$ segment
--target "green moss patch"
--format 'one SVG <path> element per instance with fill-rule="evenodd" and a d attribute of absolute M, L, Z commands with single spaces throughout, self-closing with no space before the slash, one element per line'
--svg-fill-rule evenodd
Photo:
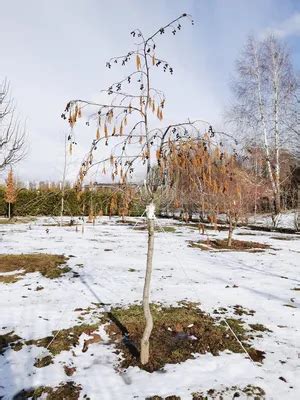
<path fill-rule="evenodd" d="M 40 272 L 44 276 L 50 279 L 57 278 L 70 271 L 70 267 L 62 266 L 69 259 L 63 255 L 41 254 L 2 254 L 0 257 L 0 283 L 13 283 L 21 279 L 26 273 Z"/>
<path fill-rule="evenodd" d="M 106 317 L 107 322 L 106 329 L 117 349 L 122 355 L 120 359 L 120 366 L 124 368 L 131 366 L 137 366 L 150 372 L 161 369 L 168 363 L 173 364 L 182 362 L 194 358 L 194 354 L 201 354 L 210 353 L 216 356 L 221 352 L 227 350 L 239 353 L 244 351 L 228 327 L 200 310 L 197 305 L 190 303 L 184 303 L 179 306 L 173 307 L 164 307 L 157 305 L 151 306 L 154 323 L 154 327 L 150 339 L 150 359 L 148 365 L 140 365 L 139 358 L 140 342 L 145 324 L 142 307 L 138 305 L 132 305 L 127 308 L 114 308 Z M 252 348 L 249 342 L 250 338 L 245 327 L 241 321 L 230 319 L 228 323 L 255 361 L 262 361 L 264 353 Z"/>

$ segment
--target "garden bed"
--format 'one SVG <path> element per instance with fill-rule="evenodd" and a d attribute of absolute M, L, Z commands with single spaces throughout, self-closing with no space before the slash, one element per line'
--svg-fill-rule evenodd
<path fill-rule="evenodd" d="M 162 369 L 167 364 L 176 364 L 194 358 L 196 354 L 212 353 L 215 357 L 225 350 L 237 353 L 245 352 L 241 346 L 223 321 L 218 318 L 214 318 L 200 310 L 196 304 L 190 303 L 184 303 L 175 307 L 164 307 L 157 305 L 151 305 L 154 325 L 150 341 L 151 350 L 149 364 L 141 365 L 139 358 L 140 343 L 145 325 L 142 306 L 132 305 L 127 308 L 113 308 L 107 317 L 106 330 L 116 347 L 116 352 L 121 355 L 120 360 L 120 367 L 125 368 L 132 366 L 137 366 L 150 372 Z M 242 321 L 231 318 L 226 321 L 247 350 L 254 361 L 261 362 L 264 356 L 262 351 L 254 349 L 250 344 L 250 337 Z"/>
<path fill-rule="evenodd" d="M 231 246 L 228 246 L 228 242 L 227 239 L 210 239 L 203 241 L 196 241 L 198 242 L 190 241 L 189 243 L 189 247 L 199 248 L 202 250 L 216 250 L 239 251 L 251 251 L 253 252 L 262 251 L 270 248 L 270 245 L 252 241 L 245 241 L 233 239 L 232 240 Z"/>

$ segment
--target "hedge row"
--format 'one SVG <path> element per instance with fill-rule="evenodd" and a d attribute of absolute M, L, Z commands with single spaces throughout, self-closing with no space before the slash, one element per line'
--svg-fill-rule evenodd
<path fill-rule="evenodd" d="M 122 192 L 114 192 L 110 189 L 103 188 L 96 191 L 85 191 L 79 195 L 74 189 L 66 189 L 64 197 L 64 214 L 73 216 L 84 215 L 89 215 L 92 208 L 92 214 L 97 215 L 102 212 L 103 215 L 116 214 L 120 214 L 123 206 Z M 13 216 L 35 216 L 39 215 L 52 216 L 56 216 L 60 215 L 62 194 L 60 190 L 56 189 L 43 190 L 23 189 L 19 189 L 16 202 L 13 206 Z M 128 215 L 137 216 L 142 214 L 144 207 L 137 196 L 128 204 Z M 5 191 L 5 187 L 0 187 L 0 215 L 7 215 L 7 205 L 4 198 Z M 114 196 L 114 205 L 112 208 L 112 198 Z"/>

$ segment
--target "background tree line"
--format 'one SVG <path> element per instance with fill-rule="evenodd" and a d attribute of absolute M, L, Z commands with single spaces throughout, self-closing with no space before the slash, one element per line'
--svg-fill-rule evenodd
<path fill-rule="evenodd" d="M 133 189 L 129 196 L 127 191 L 107 188 L 103 188 L 96 190 L 86 190 L 79 194 L 75 189 L 66 189 L 64 194 L 65 202 L 65 215 L 72 216 L 95 216 L 102 215 L 139 216 L 143 213 L 144 207 L 143 203 L 138 193 Z M 36 216 L 40 215 L 51 216 L 59 216 L 61 211 L 61 206 L 62 190 L 53 188 L 51 189 L 28 189 L 22 188 L 16 190 L 15 202 L 11 206 L 11 216 Z M 8 215 L 8 204 L 6 196 L 7 187 L 0 185 L 0 215 Z"/>

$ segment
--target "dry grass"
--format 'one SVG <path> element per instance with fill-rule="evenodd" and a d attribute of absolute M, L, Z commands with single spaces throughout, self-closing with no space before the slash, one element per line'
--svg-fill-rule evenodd
<path fill-rule="evenodd" d="M 232 399 L 241 398 L 239 397 L 245 398 L 245 394 L 248 400 L 264 400 L 266 399 L 265 395 L 265 391 L 261 388 L 257 386 L 252 385 L 248 385 L 243 388 L 239 388 L 238 386 L 226 387 L 220 390 L 212 389 L 207 390 L 209 391 L 202 392 L 192 393 L 192 400 L 215 400 Z M 181 396 L 172 395 L 164 397 L 157 395 L 152 395 L 154 396 L 147 397 L 146 400 L 181 400 Z"/>
<path fill-rule="evenodd" d="M 16 282 L 20 279 L 20 275 L 19 277 L 16 273 L 16 275 L 12 275 L 2 276 L 0 274 L 0 283 L 6 283 L 4 284 L 14 283 Z"/>
<path fill-rule="evenodd" d="M 70 267 L 61 267 L 69 259 L 63 255 L 41 254 L 2 254 L 0 257 L 0 275 L 0 283 L 14 283 L 21 279 L 26 273 L 39 272 L 44 276 L 51 279 L 57 278 L 70 271 Z"/>
<path fill-rule="evenodd" d="M 255 311 L 250 309 L 248 309 L 240 305 L 235 305 L 234 307 L 233 305 L 234 313 L 234 314 L 240 316 L 244 315 L 253 316 L 255 313 Z"/>
<path fill-rule="evenodd" d="M 226 326 L 219 323 L 209 315 L 203 312 L 194 303 L 184 303 L 180 306 L 174 307 L 161 307 L 157 305 L 152 305 L 152 311 L 154 322 L 154 326 L 150 341 L 151 349 L 149 363 L 144 366 L 140 364 L 138 355 L 144 327 L 144 319 L 142 307 L 137 305 L 133 305 L 127 308 L 114 308 L 107 317 L 108 324 L 106 328 L 111 339 L 115 344 L 118 350 L 122 355 L 120 362 L 121 367 L 137 366 L 150 372 L 161 369 L 168 363 L 174 364 L 183 362 L 194 357 L 194 354 L 204 354 L 208 352 L 216 356 L 225 349 L 236 353 L 243 352 L 240 345 Z M 263 358 L 263 353 L 251 347 L 249 342 L 250 338 L 241 321 L 230 319 L 228 323 L 247 349 L 254 360 L 261 362 Z M 123 326 L 123 332 L 119 329 Z M 123 334 L 128 331 L 128 335 Z"/>
<path fill-rule="evenodd" d="M 257 323 L 255 324 L 249 324 L 250 328 L 255 331 L 262 332 L 272 332 L 271 330 L 266 327 L 262 324 Z"/>
<path fill-rule="evenodd" d="M 54 356 L 59 354 L 63 351 L 67 351 L 79 344 L 79 339 L 82 333 L 85 333 L 89 335 L 97 329 L 99 324 L 94 324 L 90 325 L 86 324 L 82 324 L 80 325 L 76 325 L 70 328 L 60 330 L 56 336 L 57 331 L 53 331 L 51 336 L 35 340 L 31 340 L 25 341 L 26 345 L 34 345 L 40 347 L 47 347 L 50 353 Z M 52 339 L 55 335 L 55 340 Z"/>
<path fill-rule="evenodd" d="M 176 227 L 172 226 L 167 226 L 157 227 L 156 225 L 155 230 L 155 232 L 175 233 L 176 231 Z M 147 225 L 138 225 L 133 227 L 134 230 L 143 231 L 147 231 Z"/>
<path fill-rule="evenodd" d="M 247 251 L 256 252 L 265 250 L 270 248 L 270 245 L 265 244 L 257 242 L 249 241 L 245 241 L 237 240 L 233 239 L 230 247 L 228 246 L 227 239 L 210 239 L 210 240 L 194 242 L 189 242 L 189 247 L 199 248 L 202 250 L 216 250 L 239 251 Z"/>
<path fill-rule="evenodd" d="M 181 400 L 181 397 L 180 396 L 172 395 L 165 397 L 157 396 L 159 395 L 156 395 L 148 397 L 144 400 Z"/>
<path fill-rule="evenodd" d="M 27 223 L 35 221 L 36 218 L 34 217 L 14 217 L 10 219 L 1 217 L 0 220 L 0 225 L 13 224 L 18 224 Z"/>
<path fill-rule="evenodd" d="M 14 396 L 12 400 L 18 400 L 31 399 L 35 400 L 41 398 L 49 400 L 56 400 L 60 399 L 65 400 L 78 400 L 80 395 L 81 390 L 81 386 L 76 384 L 73 382 L 69 382 L 65 383 L 61 383 L 58 387 L 54 388 L 49 387 L 41 386 L 35 389 L 23 390 Z"/>

